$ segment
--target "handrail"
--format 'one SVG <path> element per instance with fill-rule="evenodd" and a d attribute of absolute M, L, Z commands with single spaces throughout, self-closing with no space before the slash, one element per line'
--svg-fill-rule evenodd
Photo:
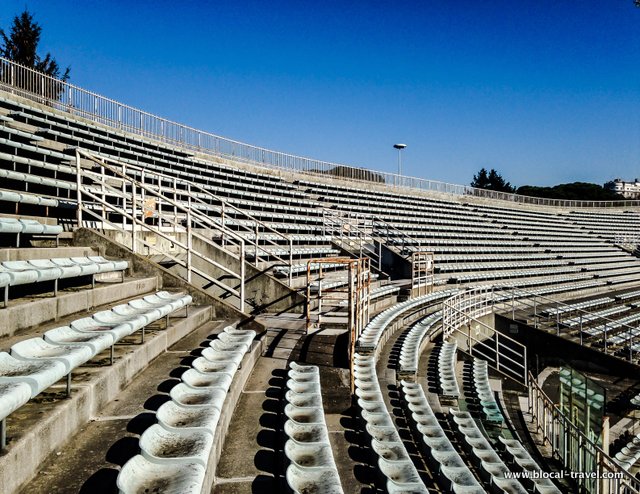
<path fill-rule="evenodd" d="M 537 430 L 541 432 L 544 440 L 552 448 L 552 455 L 560 460 L 567 471 L 576 472 L 575 478 L 583 491 L 595 494 L 606 494 L 623 493 L 636 494 L 640 493 L 640 480 L 617 464 L 613 458 L 579 429 L 574 424 L 556 405 L 546 394 L 538 383 L 534 375 L 529 372 L 528 411 L 535 421 Z"/>
<path fill-rule="evenodd" d="M 204 221 L 209 221 L 213 218 L 205 211 L 211 211 L 212 206 L 218 208 L 215 203 L 219 203 L 220 223 L 218 227 L 222 227 L 221 241 L 224 248 L 225 242 L 225 235 L 231 235 L 237 240 L 241 238 L 249 245 L 253 246 L 254 266 L 258 266 L 261 260 L 266 260 L 269 256 L 285 266 L 291 266 L 293 262 L 293 240 L 290 236 L 278 231 L 252 215 L 232 204 L 228 200 L 214 194 L 199 184 L 180 178 L 134 165 L 121 163 L 114 159 L 99 156 L 99 160 L 118 166 L 127 172 L 135 172 L 144 184 L 146 179 L 154 183 L 160 192 L 165 191 L 176 196 L 179 191 L 178 184 L 189 190 L 189 196 L 192 206 L 192 215 Z M 240 222 L 236 222 L 236 226 L 249 235 L 244 235 L 226 227 L 225 218 L 231 212 L 236 213 L 236 219 L 244 219 L 254 224 L 253 228 L 244 225 Z M 287 256 L 282 256 L 261 246 L 260 241 L 278 248 L 286 248 Z M 260 232 L 278 237 L 283 241 L 284 245 L 279 244 L 266 235 L 260 236 Z M 95 157 L 95 155 L 80 149 L 81 154 Z M 162 187 L 162 181 L 169 183 L 171 187 Z M 197 208 L 198 204 L 204 206 L 201 213 Z M 292 275 L 290 271 L 289 278 L 289 286 L 292 282 Z M 199 195 L 203 195 L 209 202 L 202 199 Z M 264 259 L 260 254 L 264 253 Z M 251 235 L 255 236 L 252 241 Z"/>
<path fill-rule="evenodd" d="M 136 254 L 139 243 L 187 269 L 186 280 L 190 282 L 194 273 L 239 298 L 239 310 L 245 312 L 245 243 L 243 238 L 219 225 L 208 218 L 203 219 L 193 213 L 189 194 L 189 202 L 186 206 L 163 195 L 152 187 L 142 183 L 84 151 L 76 149 L 78 216 L 78 224 L 82 226 L 86 221 L 83 214 L 88 214 L 103 225 L 107 224 L 119 231 L 131 235 L 131 250 Z M 208 237 L 194 229 L 194 225 L 204 230 L 224 231 L 228 238 L 235 241 L 240 252 L 236 253 L 226 250 L 227 254 L 239 261 L 239 272 L 235 272 L 227 266 L 216 261 L 195 249 L 193 243 L 194 239 L 218 248 Z M 239 290 L 194 266 L 192 260 L 193 255 L 216 267 L 239 282 Z M 185 250 L 186 261 L 136 234 L 144 231 L 151 232 L 175 246 Z M 160 202 L 155 209 L 155 216 L 159 221 L 158 227 L 145 223 L 145 200 L 149 196 Z M 81 165 L 81 155 L 101 167 L 101 174 L 86 170 Z M 186 234 L 185 242 L 164 232 L 162 227 L 164 221 L 174 233 L 182 232 Z M 122 223 L 118 225 L 109 219 L 107 210 L 122 218 Z M 173 214 L 164 214 L 162 208 L 163 203 L 173 208 Z M 178 219 L 178 211 L 186 217 L 186 227 Z M 106 201 L 106 196 L 120 199 L 122 203 Z M 96 184 L 94 189 L 84 183 L 87 179 Z M 113 182 L 121 186 L 121 190 L 115 187 Z M 85 196 L 94 201 L 90 202 L 85 201 Z M 112 174 L 104 175 L 106 169 Z"/>
<path fill-rule="evenodd" d="M 275 151 L 222 137 L 171 121 L 102 96 L 0 57 L 0 88 L 34 101 L 87 119 L 110 127 L 206 154 L 223 157 L 261 167 L 265 167 L 324 176 L 328 178 L 353 180 L 365 183 L 376 183 L 389 188 L 408 192 L 419 190 L 463 196 L 471 196 L 533 205 L 572 208 L 640 207 L 640 200 L 602 201 L 582 201 L 541 198 L 487 190 L 472 187 L 372 170 L 313 159 Z"/>

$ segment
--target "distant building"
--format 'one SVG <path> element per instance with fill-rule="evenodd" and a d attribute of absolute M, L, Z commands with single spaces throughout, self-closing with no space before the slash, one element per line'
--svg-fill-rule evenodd
<path fill-rule="evenodd" d="M 612 181 L 604 184 L 604 188 L 615 192 L 623 196 L 628 199 L 640 199 L 640 180 L 637 178 L 631 182 L 625 181 L 619 178 L 617 178 Z"/>

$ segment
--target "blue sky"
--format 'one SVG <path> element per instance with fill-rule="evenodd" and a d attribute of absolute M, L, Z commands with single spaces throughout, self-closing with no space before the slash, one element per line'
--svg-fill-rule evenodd
<path fill-rule="evenodd" d="M 404 174 L 457 183 L 468 183 L 479 167 L 494 167 L 515 185 L 547 185 L 578 180 L 601 183 L 618 176 L 629 179 L 640 176 L 640 9 L 633 6 L 633 0 L 568 0 L 472 1 L 468 0 L 362 1 L 196 1 L 1 0 L 0 26 L 7 28 L 12 17 L 27 6 L 44 29 L 41 49 L 52 52 L 62 66 L 71 65 L 72 83 L 168 118 L 250 144 L 324 160 L 394 172 L 397 165 L 394 142 L 408 143 L 403 159 Z"/>

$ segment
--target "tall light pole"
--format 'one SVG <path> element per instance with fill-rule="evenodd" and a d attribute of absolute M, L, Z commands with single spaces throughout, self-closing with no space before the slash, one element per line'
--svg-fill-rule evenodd
<path fill-rule="evenodd" d="M 394 144 L 394 148 L 398 150 L 398 176 L 399 178 L 402 174 L 402 161 L 401 154 L 402 150 L 406 148 L 407 146 L 408 145 L 401 143 L 397 143 L 399 144 Z M 397 179 L 400 180 L 400 178 Z"/>

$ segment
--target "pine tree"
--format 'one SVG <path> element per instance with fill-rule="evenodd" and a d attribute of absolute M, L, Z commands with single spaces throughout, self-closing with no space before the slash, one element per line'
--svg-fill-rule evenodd
<path fill-rule="evenodd" d="M 474 175 L 473 180 L 470 185 L 473 187 L 485 189 L 488 188 L 489 183 L 488 172 L 484 167 L 480 169 L 477 175 Z"/>
<path fill-rule="evenodd" d="M 0 56 L 4 57 L 24 66 L 35 70 L 53 78 L 65 81 L 69 80 L 70 68 L 66 68 L 64 73 L 60 74 L 60 68 L 56 60 L 48 52 L 43 58 L 38 54 L 37 50 L 43 28 L 34 20 L 32 15 L 26 10 L 14 18 L 8 35 L 4 30 L 0 28 Z M 44 77 L 22 76 L 18 74 L 11 74 L 5 71 L 1 74 L 3 82 L 49 99 L 58 100 L 62 92 L 62 85 L 55 80 Z"/>
<path fill-rule="evenodd" d="M 515 188 L 500 175 L 493 167 L 489 172 L 483 167 L 473 178 L 471 185 L 472 187 L 503 192 L 511 193 L 515 192 Z"/>

